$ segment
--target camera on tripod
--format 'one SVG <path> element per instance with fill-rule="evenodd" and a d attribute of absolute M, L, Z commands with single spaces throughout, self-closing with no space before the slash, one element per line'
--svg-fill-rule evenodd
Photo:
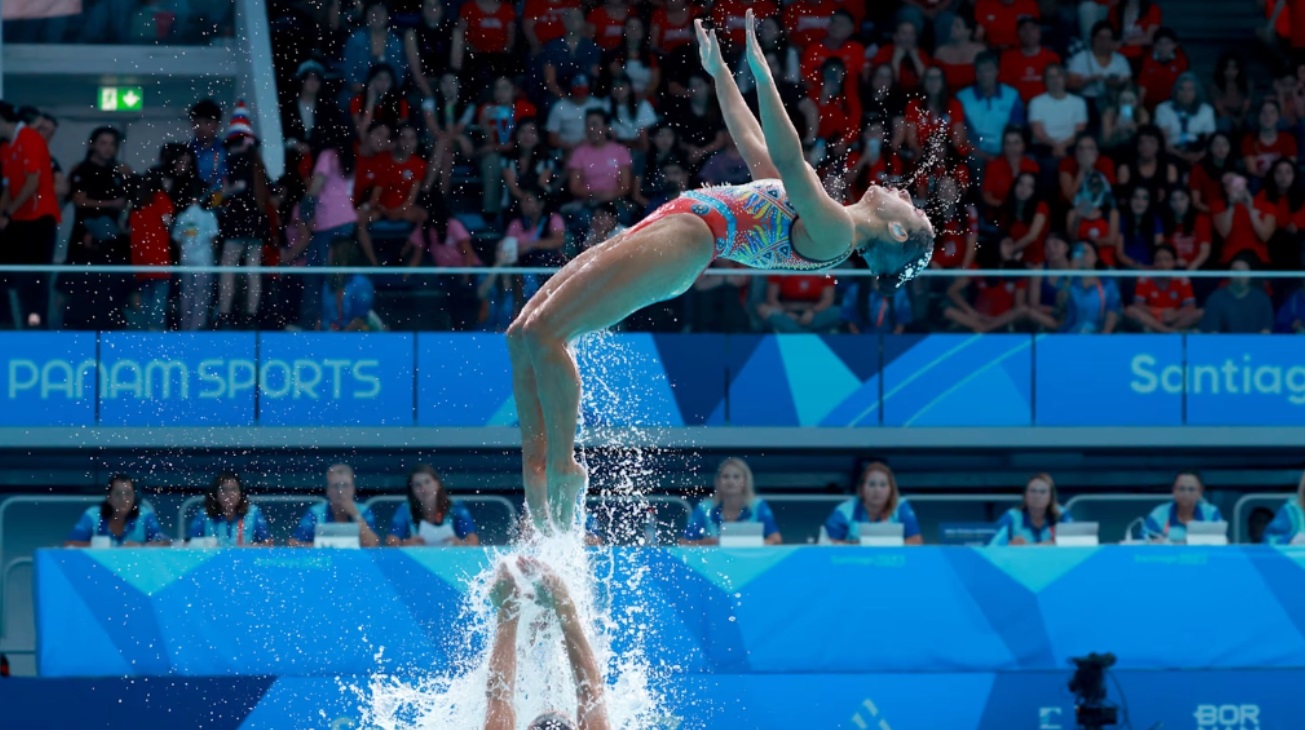
<path fill-rule="evenodd" d="M 1117 662 L 1116 656 L 1110 653 L 1102 654 L 1092 653 L 1087 656 L 1071 658 L 1077 668 L 1067 687 L 1075 696 L 1075 716 L 1077 725 L 1084 730 L 1100 730 L 1105 727 L 1118 724 L 1118 707 L 1106 703 L 1107 692 L 1105 684 L 1106 671 Z"/>

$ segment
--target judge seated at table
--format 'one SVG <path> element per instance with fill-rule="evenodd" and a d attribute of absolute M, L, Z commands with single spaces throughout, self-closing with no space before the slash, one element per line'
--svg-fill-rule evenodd
<path fill-rule="evenodd" d="M 718 467 L 715 479 L 715 492 L 713 497 L 703 500 L 692 513 L 680 541 L 680 545 L 719 545 L 722 523 L 761 523 L 765 545 L 782 544 L 782 537 L 770 508 L 765 501 L 756 497 L 752 470 L 741 458 L 724 459 Z"/>
<path fill-rule="evenodd" d="M 875 461 L 865 467 L 858 483 L 857 496 L 838 505 L 826 520 L 824 527 L 827 536 L 833 543 L 860 544 L 860 524 L 865 523 L 890 523 L 902 525 L 905 545 L 922 545 L 923 541 L 918 520 L 909 502 L 900 496 L 894 474 L 888 465 Z"/>
<path fill-rule="evenodd" d="M 1191 471 L 1178 473 L 1173 484 L 1173 500 L 1157 507 L 1145 518 L 1142 530 L 1144 540 L 1155 543 L 1185 543 L 1190 522 L 1211 522 L 1224 520 L 1219 509 L 1203 499 L 1204 487 L 1199 475 Z"/>
<path fill-rule="evenodd" d="M 478 546 L 480 542 L 472 516 L 465 506 L 451 499 L 439 474 L 430 465 L 418 464 L 409 471 L 407 482 L 407 500 L 395 513 L 386 542 L 387 546 Z M 414 522 L 414 514 L 419 516 Z"/>
<path fill-rule="evenodd" d="M 1060 524 L 1072 522 L 1070 515 L 1058 502 L 1056 486 L 1051 476 L 1045 473 L 1040 473 L 1031 477 L 1026 484 L 1021 505 L 1007 511 L 997 523 L 998 530 L 988 544 L 997 546 L 1054 545 L 1056 529 Z"/>
<path fill-rule="evenodd" d="M 188 540 L 211 538 L 221 547 L 242 546 L 269 546 L 273 544 L 269 523 L 258 506 L 250 502 L 239 476 L 232 472 L 222 472 L 214 480 L 205 496 L 204 510 L 191 521 L 187 531 Z"/>
<path fill-rule="evenodd" d="M 336 464 L 328 469 L 326 493 L 327 503 L 314 505 L 305 512 L 298 526 L 288 541 L 288 545 L 295 547 L 311 547 L 314 543 L 317 525 L 328 523 L 356 523 L 359 527 L 359 542 L 362 547 L 375 547 L 380 544 L 374 515 L 369 508 L 364 508 L 355 501 L 355 477 L 352 468 L 345 464 Z"/>
<path fill-rule="evenodd" d="M 125 474 L 114 474 L 108 481 L 106 498 L 101 504 L 88 508 L 77 522 L 64 545 L 68 547 L 90 547 L 95 538 L 107 538 L 108 543 L 115 547 L 156 546 L 167 546 L 171 542 L 164 533 L 156 514 L 147 501 L 139 500 L 133 479 Z"/>

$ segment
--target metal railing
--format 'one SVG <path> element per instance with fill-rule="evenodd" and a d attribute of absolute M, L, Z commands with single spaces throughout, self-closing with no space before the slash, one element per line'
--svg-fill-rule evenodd
<path fill-rule="evenodd" d="M 1235 502 L 1232 513 L 1233 524 L 1231 528 L 1234 542 L 1239 543 L 1250 536 L 1243 534 L 1247 521 L 1244 511 L 1255 502 L 1273 503 L 1275 511 L 1284 502 L 1292 499 L 1297 494 L 1294 490 L 1290 492 L 1258 493 L 1252 493 L 1242 496 Z"/>
<path fill-rule="evenodd" d="M 28 556 L 14 559 L 5 564 L 0 572 L 0 641 L 7 641 L 10 637 L 8 629 L 9 614 L 8 609 L 8 588 L 10 584 L 10 574 L 19 567 L 27 566 L 34 570 L 34 560 Z M 12 649 L 7 646 L 3 649 L 7 653 L 34 653 L 34 643 L 31 649 Z"/>

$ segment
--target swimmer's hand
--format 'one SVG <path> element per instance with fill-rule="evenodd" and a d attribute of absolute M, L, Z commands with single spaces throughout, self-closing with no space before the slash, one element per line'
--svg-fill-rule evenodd
<path fill-rule="evenodd" d="M 698 44 L 701 63 L 705 71 L 714 79 L 719 78 L 721 74 L 729 74 L 717 37 L 714 30 L 706 30 L 700 19 L 696 19 L 694 23 Z"/>
<path fill-rule="evenodd" d="M 746 38 L 745 57 L 754 76 L 759 80 L 770 80 L 772 76 L 771 70 L 756 34 L 756 19 L 752 10 L 748 10 L 746 14 Z"/>
<path fill-rule="evenodd" d="M 536 559 L 522 556 L 518 560 L 518 566 L 524 576 L 534 582 L 535 588 L 535 602 L 544 608 L 560 613 L 565 611 L 569 612 L 573 606 L 568 590 L 559 576 L 549 567 Z"/>
<path fill-rule="evenodd" d="M 520 606 L 520 590 L 518 584 L 505 563 L 500 563 L 496 572 L 494 584 L 490 592 L 490 599 L 492 604 L 498 612 L 501 618 L 515 618 L 519 612 Z"/>

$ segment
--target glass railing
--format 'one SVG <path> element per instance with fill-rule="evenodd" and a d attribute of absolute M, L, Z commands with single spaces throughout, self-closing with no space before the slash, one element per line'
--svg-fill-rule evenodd
<path fill-rule="evenodd" d="M 233 37 L 235 25 L 234 0 L 156 0 L 149 2 L 138 0 L 81 0 L 81 3 L 26 3 L 23 7 L 32 6 L 32 14 L 59 11 L 49 6 L 63 6 L 80 12 L 52 17 L 39 17 L 5 20 L 2 26 L 5 44 L 101 44 L 124 45 L 212 45 Z"/>
<path fill-rule="evenodd" d="M 930 270 L 902 285 L 861 269 L 841 268 L 818 276 L 712 266 L 686 293 L 632 313 L 614 328 L 620 331 L 667 333 L 725 333 L 904 334 L 945 333 L 1305 333 L 1305 271 L 1141 271 L 1062 269 Z M 48 266 L 0 266 L 0 329 L 135 330 L 176 331 L 232 330 L 445 331 L 501 332 L 556 269 L 512 266 L 437 267 L 419 266 L 342 267 L 274 266 L 133 267 L 128 265 Z M 779 276 L 806 276 L 802 285 L 785 286 Z"/>

